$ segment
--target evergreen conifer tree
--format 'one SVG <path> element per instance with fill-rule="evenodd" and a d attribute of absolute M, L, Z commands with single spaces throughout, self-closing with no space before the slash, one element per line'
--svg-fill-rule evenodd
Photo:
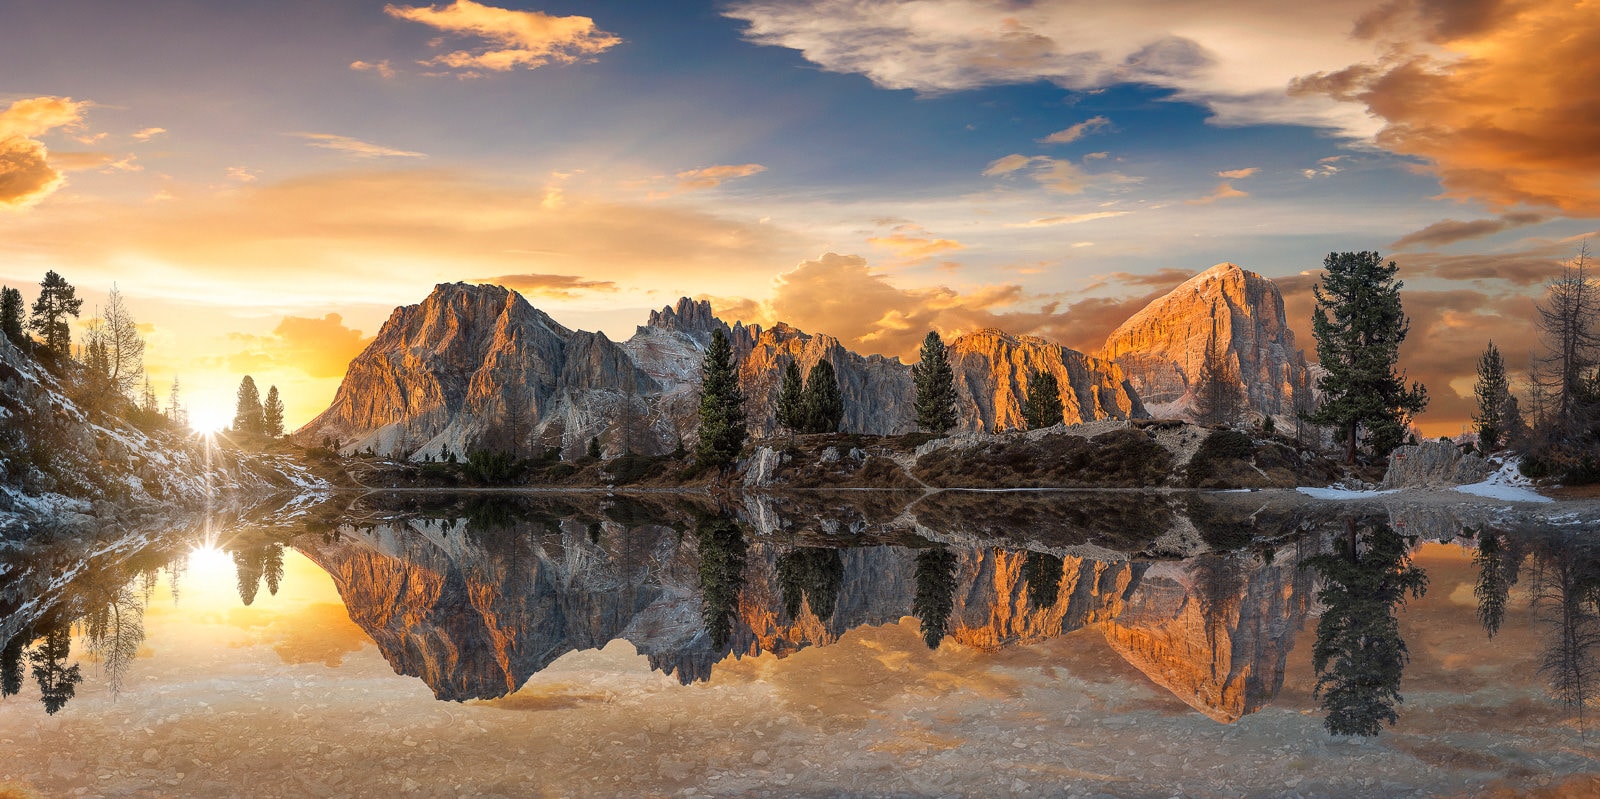
<path fill-rule="evenodd" d="M 284 435 L 284 414 L 285 408 L 276 386 L 272 385 L 269 389 L 263 408 L 263 425 L 264 431 L 267 435 L 275 438 Z"/>
<path fill-rule="evenodd" d="M 41 335 L 45 350 L 61 358 L 71 357 L 71 333 L 67 317 L 77 318 L 80 314 L 83 299 L 77 298 L 75 288 L 56 272 L 49 270 L 40 284 L 41 290 L 32 307 L 29 327 Z"/>
<path fill-rule="evenodd" d="M 702 466 L 723 466 L 736 459 L 747 437 L 746 417 L 743 405 L 743 397 L 734 368 L 731 347 L 726 335 L 719 328 L 713 331 L 712 341 L 703 360 L 700 410 L 700 427 L 695 452 L 697 462 Z"/>
<path fill-rule="evenodd" d="M 242 380 L 236 396 L 236 411 L 232 426 L 235 432 L 246 434 L 260 434 L 265 432 L 265 415 L 258 389 L 252 377 L 247 375 Z"/>
<path fill-rule="evenodd" d="M 913 379 L 916 393 L 914 403 L 918 426 L 922 431 L 937 434 L 943 434 L 955 426 L 958 420 L 956 409 L 956 394 L 953 382 L 953 370 L 949 363 L 946 348 L 937 332 L 931 331 L 925 336 L 919 356 L 919 362 L 913 366 Z"/>
<path fill-rule="evenodd" d="M 956 585 L 957 557 L 946 547 L 941 545 L 921 550 L 915 559 L 915 589 L 911 613 L 919 619 L 922 637 L 929 649 L 937 649 L 948 631 L 948 621 L 953 610 Z"/>
<path fill-rule="evenodd" d="M 0 332 L 16 346 L 23 347 L 26 341 L 24 329 L 24 300 L 19 290 L 8 286 L 0 288 Z"/>
<path fill-rule="evenodd" d="M 786 364 L 780 385 L 775 414 L 777 424 L 791 433 L 799 432 L 804 425 L 803 383 L 799 366 L 796 360 L 790 359 Z"/>
<path fill-rule="evenodd" d="M 1060 395 L 1059 381 L 1051 371 L 1041 371 L 1033 374 L 1028 383 L 1025 401 L 1022 410 L 1027 429 L 1037 429 L 1064 423 L 1064 410 Z"/>
<path fill-rule="evenodd" d="M 1317 303 L 1312 322 L 1319 360 L 1327 374 L 1318 383 L 1322 401 L 1310 420 L 1341 429 L 1345 442 L 1347 463 L 1355 463 L 1359 431 L 1364 430 L 1372 452 L 1384 456 L 1404 439 L 1407 422 L 1426 407 L 1429 398 L 1424 386 L 1413 382 L 1407 389 L 1403 373 L 1395 373 L 1399 347 L 1408 333 L 1409 321 L 1404 315 L 1399 293 L 1404 283 L 1395 279 L 1398 266 L 1392 261 L 1385 264 L 1377 252 L 1331 253 L 1325 260 L 1323 281 L 1312 288 Z"/>
<path fill-rule="evenodd" d="M 1503 358 L 1491 340 L 1478 362 L 1475 392 L 1479 411 L 1473 418 L 1479 437 L 1479 447 L 1484 452 L 1492 452 L 1499 449 L 1509 431 L 1506 417 L 1511 399 Z"/>
<path fill-rule="evenodd" d="M 808 375 L 802 394 L 803 429 L 809 433 L 832 433 L 838 431 L 844 415 L 843 402 L 834 368 L 828 360 L 822 359 L 813 366 Z"/>

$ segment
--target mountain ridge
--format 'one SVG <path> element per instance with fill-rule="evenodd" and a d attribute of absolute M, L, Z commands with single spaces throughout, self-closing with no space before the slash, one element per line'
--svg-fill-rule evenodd
<path fill-rule="evenodd" d="M 827 332 L 807 332 L 782 321 L 769 327 L 721 320 L 706 300 L 683 299 L 654 311 L 625 342 L 564 326 L 511 289 L 487 284 L 441 283 L 419 304 L 398 307 L 351 365 L 330 407 L 293 434 L 302 445 L 337 441 L 342 452 L 368 452 L 417 460 L 463 458 L 473 449 L 489 448 L 531 453 L 557 447 L 571 458 L 597 438 L 604 454 L 663 454 L 688 445 L 697 426 L 699 368 L 714 331 L 728 337 L 745 394 L 749 428 L 758 439 L 779 433 L 774 411 L 782 370 L 793 359 L 805 374 L 822 359 L 833 365 L 846 404 L 842 432 L 891 436 L 916 431 L 910 366 L 897 357 L 856 353 Z M 1058 381 L 1066 423 L 1188 415 L 1192 377 L 1214 337 L 1238 367 L 1251 410 L 1262 415 L 1291 415 L 1295 395 L 1309 385 L 1309 372 L 1285 321 L 1281 294 L 1269 279 L 1226 262 L 1198 274 L 1128 318 L 1096 353 L 1081 352 L 1044 338 L 987 327 L 947 340 L 958 395 L 958 432 L 993 432 L 1024 427 L 1021 407 L 1033 374 L 1050 371 Z"/>

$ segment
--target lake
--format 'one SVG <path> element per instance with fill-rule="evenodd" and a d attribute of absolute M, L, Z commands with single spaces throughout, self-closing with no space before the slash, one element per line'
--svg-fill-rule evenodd
<path fill-rule="evenodd" d="M 457 796 L 1309 796 L 1593 795 L 1600 782 L 1591 704 L 1600 688 L 1600 546 L 1583 526 L 1530 521 L 1498 508 L 1263 502 L 1260 497 L 1086 492 L 754 495 L 716 502 L 699 495 L 418 494 L 351 496 L 229 513 L 87 540 L 49 536 L 0 553 L 4 699 L 0 704 L 0 796 L 272 797 Z"/>

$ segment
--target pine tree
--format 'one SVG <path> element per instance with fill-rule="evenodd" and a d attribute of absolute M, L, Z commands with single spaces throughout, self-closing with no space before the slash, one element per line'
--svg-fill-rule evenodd
<path fill-rule="evenodd" d="M 1407 422 L 1427 406 L 1427 389 L 1415 382 L 1407 389 L 1403 373 L 1395 373 L 1399 347 L 1408 333 L 1409 321 L 1404 315 L 1399 293 L 1404 283 L 1394 279 L 1399 267 L 1392 261 L 1385 265 L 1377 252 L 1331 253 L 1325 260 L 1323 281 L 1312 288 L 1317 303 L 1312 320 L 1319 361 L 1327 373 L 1318 383 L 1322 402 L 1310 419 L 1316 423 L 1341 428 L 1346 444 L 1346 462 L 1355 463 L 1359 431 L 1365 430 L 1367 442 L 1375 454 L 1385 455 L 1404 439 Z"/>
<path fill-rule="evenodd" d="M 1233 425 L 1238 423 L 1244 411 L 1245 399 L 1242 384 L 1234 364 L 1213 333 L 1193 389 L 1194 399 L 1193 411 L 1196 421 L 1205 424 Z"/>
<path fill-rule="evenodd" d="M 32 307 L 29 327 L 42 336 L 45 351 L 62 358 L 71 357 L 71 333 L 67 317 L 77 318 L 80 314 L 83 299 L 77 298 L 75 288 L 56 272 L 49 270 L 40 284 L 41 290 Z"/>
<path fill-rule="evenodd" d="M 267 435 L 275 438 L 284 435 L 284 413 L 285 409 L 276 386 L 272 385 L 269 389 L 263 408 L 263 425 L 264 431 Z"/>
<path fill-rule="evenodd" d="M 140 400 L 141 410 L 152 416 L 159 415 L 159 409 L 158 400 L 148 373 L 144 377 Z"/>
<path fill-rule="evenodd" d="M 731 347 L 725 333 L 720 328 L 713 331 L 712 341 L 704 357 L 702 369 L 702 390 L 700 406 L 700 429 L 695 451 L 697 462 L 703 466 L 721 466 L 732 462 L 742 449 L 747 435 L 744 399 L 734 367 Z"/>
<path fill-rule="evenodd" d="M 597 460 L 601 458 L 602 452 L 599 437 L 591 437 L 587 446 L 585 454 L 589 458 Z"/>
<path fill-rule="evenodd" d="M 804 426 L 803 383 L 798 361 L 791 359 L 786 364 L 780 385 L 780 389 L 775 412 L 776 421 L 779 426 L 789 431 L 791 435 L 800 431 Z"/>
<path fill-rule="evenodd" d="M 808 374 L 802 394 L 803 429 L 809 433 L 832 433 L 838 431 L 844 415 L 843 401 L 835 371 L 830 362 L 822 358 L 815 364 Z"/>
<path fill-rule="evenodd" d="M 924 339 L 917 364 L 913 366 L 912 373 L 916 393 L 914 403 L 918 426 L 922 431 L 937 434 L 945 433 L 957 424 L 956 397 L 953 379 L 953 370 L 949 363 L 946 348 L 937 332 L 931 330 Z"/>
<path fill-rule="evenodd" d="M 1022 409 L 1027 429 L 1038 429 L 1064 423 L 1064 409 L 1060 394 L 1059 382 L 1052 371 L 1034 372 L 1028 383 L 1025 402 Z"/>
<path fill-rule="evenodd" d="M 16 346 L 24 348 L 26 341 L 23 315 L 24 303 L 20 290 L 6 286 L 0 288 L 0 332 Z"/>
<path fill-rule="evenodd" d="M 252 377 L 247 375 L 243 379 L 237 392 L 236 411 L 232 426 L 235 432 L 245 434 L 260 434 L 265 432 L 265 414 L 256 385 Z"/>
<path fill-rule="evenodd" d="M 170 389 L 166 413 L 169 420 L 175 425 L 181 427 L 187 424 L 181 403 L 180 381 L 178 377 L 174 376 Z"/>
<path fill-rule="evenodd" d="M 1491 340 L 1478 362 L 1475 392 L 1478 404 L 1478 413 L 1473 417 L 1479 438 L 1479 447 L 1484 452 L 1498 451 L 1509 430 L 1506 417 L 1511 397 L 1503 360 L 1499 351 Z"/>

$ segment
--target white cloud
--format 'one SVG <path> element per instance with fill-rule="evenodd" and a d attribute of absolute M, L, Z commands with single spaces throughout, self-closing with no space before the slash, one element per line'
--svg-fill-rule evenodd
<path fill-rule="evenodd" d="M 967 0 L 741 0 L 724 13 L 747 23 L 745 37 L 756 43 L 793 49 L 828 71 L 865 75 L 881 87 L 934 93 L 1047 80 L 1068 89 L 1089 90 L 1120 84 L 1145 84 L 1174 90 L 1176 98 L 1209 107 L 1218 124 L 1284 123 L 1314 125 L 1364 139 L 1379 129 L 1373 118 L 1361 107 L 1324 96 L 1290 96 L 1287 89 L 1296 77 L 1341 68 L 1371 58 L 1382 45 L 1349 35 L 1358 19 L 1378 5 L 1377 0 L 1332 0 L 1312 5 L 1250 0 L 1221 5 L 1199 0 L 1152 0 L 1120 3 L 1097 0 L 1038 0 L 1028 3 Z"/>
<path fill-rule="evenodd" d="M 159 127 L 148 127 L 132 134 L 132 138 L 140 142 L 147 142 L 159 135 L 167 133 L 166 129 Z"/>

